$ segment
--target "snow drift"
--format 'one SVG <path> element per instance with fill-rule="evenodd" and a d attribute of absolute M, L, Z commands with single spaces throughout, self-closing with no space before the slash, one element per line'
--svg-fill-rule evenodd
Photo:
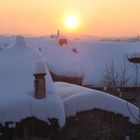
<path fill-rule="evenodd" d="M 88 42 L 71 42 L 67 45 L 63 45 L 63 48 L 54 41 L 58 40 L 45 39 L 43 45 L 42 45 L 40 40 L 38 44 L 33 38 L 32 40 L 34 45 L 36 44 L 38 45 L 34 47 L 27 47 L 25 42 L 22 37 L 17 37 L 16 42 L 14 46 L 10 48 L 4 48 L 0 53 L 0 108 L 0 123 L 4 124 L 6 122 L 18 122 L 25 118 L 33 116 L 44 121 L 48 122 L 48 118 L 57 118 L 61 127 L 65 125 L 65 114 L 68 118 L 68 116 L 74 115 L 78 112 L 88 110 L 95 108 L 103 109 L 109 111 L 122 114 L 129 117 L 132 123 L 137 123 L 139 111 L 137 107 L 119 98 L 110 95 L 106 93 L 70 84 L 64 83 L 59 82 L 54 84 L 48 69 L 48 65 L 51 70 L 56 72 L 61 75 L 75 76 L 79 76 L 83 75 L 84 80 L 82 84 L 91 84 L 99 82 L 100 77 L 103 73 L 106 63 L 116 56 L 117 57 L 116 61 L 119 63 L 124 53 L 122 50 L 123 43 L 120 47 L 117 47 L 118 43 L 115 44 L 112 50 L 112 43 L 107 43 L 103 44 L 98 42 Z M 46 77 L 46 90 L 47 98 L 39 100 L 33 97 L 34 90 L 33 79 L 33 74 L 35 71 L 35 66 L 37 62 L 41 62 L 45 65 Z M 71 48 L 78 48 L 78 52 L 73 52 Z M 132 114 L 134 115 L 136 119 L 132 118 Z M 28 44 L 32 44 L 28 39 Z"/>
<path fill-rule="evenodd" d="M 63 102 L 65 113 L 67 117 L 76 115 L 77 112 L 85 111 L 87 110 L 96 109 L 96 108 L 121 114 L 126 117 L 127 116 L 132 123 L 139 123 L 139 110 L 137 107 L 130 103 L 124 100 L 106 93 L 100 91 L 94 90 L 79 86 L 67 83 L 61 82 L 55 82 L 55 86 L 56 90 L 60 96 Z"/>
<path fill-rule="evenodd" d="M 35 50 L 28 47 L 19 47 L 14 46 L 11 48 L 6 48 L 1 52 L 0 57 L 0 66 L 1 64 L 0 73 L 0 123 L 11 122 L 18 122 L 28 117 L 32 117 L 33 116 L 37 118 L 45 121 L 48 122 L 48 118 L 57 118 L 59 122 L 60 126 L 63 126 L 65 122 L 64 110 L 60 97 L 56 94 L 50 74 L 48 70 L 46 62 L 43 59 L 39 52 Z M 34 89 L 33 74 L 35 70 L 35 66 L 36 62 L 40 62 L 45 63 L 46 73 L 46 90 L 47 98 L 42 99 L 38 100 L 33 97 L 34 91 Z"/>

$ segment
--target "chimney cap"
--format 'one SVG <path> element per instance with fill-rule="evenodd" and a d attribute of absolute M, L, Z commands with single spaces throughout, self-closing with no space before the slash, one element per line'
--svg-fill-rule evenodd
<path fill-rule="evenodd" d="M 44 76 L 47 74 L 45 73 L 34 73 L 33 76 L 42 76 L 40 75 Z"/>

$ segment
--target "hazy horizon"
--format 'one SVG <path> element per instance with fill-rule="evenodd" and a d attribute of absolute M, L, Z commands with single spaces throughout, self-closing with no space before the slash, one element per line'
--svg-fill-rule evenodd
<path fill-rule="evenodd" d="M 139 34 L 133 35 L 115 35 L 117 36 L 113 35 L 109 35 L 111 36 L 107 35 L 102 36 L 100 35 L 101 36 L 94 35 L 84 34 L 70 33 L 64 33 L 59 35 L 62 36 L 60 35 L 64 36 L 69 37 L 67 36 L 76 37 L 82 37 L 97 38 L 133 38 L 140 37 L 140 35 Z M 10 36 L 8 37 L 12 36 L 16 36 L 15 37 L 19 35 L 26 37 L 45 37 L 46 36 L 51 37 L 51 35 L 58 35 L 56 33 L 46 34 L 38 34 L 40 35 L 36 34 L 24 33 L 19 34 L 21 33 L 16 34 L 4 33 L 0 33 L 0 36 L 6 36 L 4 37 L 8 36 L 6 37 Z"/>

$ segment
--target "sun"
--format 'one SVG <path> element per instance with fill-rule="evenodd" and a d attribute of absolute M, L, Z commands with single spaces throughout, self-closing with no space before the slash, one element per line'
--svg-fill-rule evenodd
<path fill-rule="evenodd" d="M 65 26 L 66 26 L 71 29 L 75 29 L 78 25 L 79 24 L 79 20 L 77 16 L 73 14 L 72 15 L 68 15 L 64 20 L 64 22 Z"/>

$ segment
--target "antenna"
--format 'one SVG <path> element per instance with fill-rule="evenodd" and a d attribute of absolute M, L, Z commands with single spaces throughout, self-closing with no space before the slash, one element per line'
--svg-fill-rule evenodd
<path fill-rule="evenodd" d="M 57 37 L 59 37 L 60 33 L 58 29 L 57 33 Z"/>

